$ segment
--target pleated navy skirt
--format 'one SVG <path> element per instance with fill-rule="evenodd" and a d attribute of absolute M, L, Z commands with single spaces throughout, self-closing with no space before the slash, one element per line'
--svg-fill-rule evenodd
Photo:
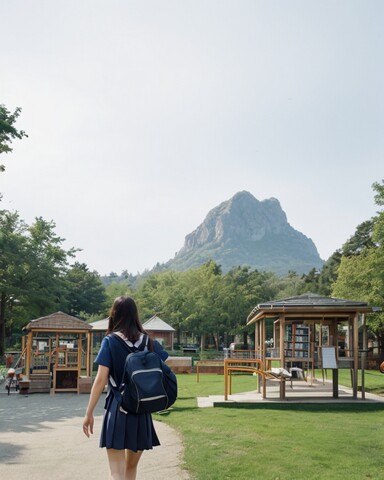
<path fill-rule="evenodd" d="M 104 447 L 119 450 L 128 449 L 134 452 L 151 449 L 155 446 L 160 445 L 153 423 L 151 414 L 141 414 L 137 415 L 123 412 L 120 411 L 116 400 L 111 390 L 107 395 L 100 442 L 100 447 Z"/>

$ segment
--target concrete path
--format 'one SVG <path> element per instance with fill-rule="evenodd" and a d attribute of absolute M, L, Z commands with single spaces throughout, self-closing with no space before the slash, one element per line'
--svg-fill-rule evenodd
<path fill-rule="evenodd" d="M 267 398 L 263 399 L 262 394 L 257 391 L 239 393 L 237 394 L 228 395 L 228 400 L 224 400 L 224 395 L 211 395 L 207 397 L 198 397 L 197 401 L 200 408 L 212 407 L 228 403 L 248 404 L 253 403 L 259 404 L 274 403 L 291 404 L 295 403 L 299 404 L 304 403 L 326 403 L 330 404 L 335 403 L 368 403 L 377 402 L 384 403 L 384 397 L 368 393 L 365 393 L 365 397 L 363 400 L 361 392 L 358 392 L 358 399 L 353 398 L 353 393 L 352 389 L 344 386 L 339 386 L 338 392 L 339 398 L 333 398 L 333 387 L 331 381 L 325 379 L 324 383 L 320 380 L 307 381 L 299 380 L 295 380 L 291 388 L 288 382 L 286 386 L 286 396 L 285 400 L 280 400 L 279 395 L 279 385 L 275 382 L 267 382 Z"/>
<path fill-rule="evenodd" d="M 12 392 L 10 396 L 1 391 L 0 396 L 0 478 L 10 480 L 53 478 L 57 480 L 72 480 L 81 479 L 104 480 L 108 479 L 108 468 L 106 452 L 98 447 L 103 409 L 103 396 L 100 400 L 95 415 L 95 434 L 89 439 L 82 433 L 82 422 L 89 395 L 80 395 L 64 393 L 51 396 L 47 394 L 37 394 L 25 396 Z M 163 480 L 189 480 L 189 475 L 181 469 L 183 448 L 181 437 L 175 431 L 162 422 L 155 422 L 155 427 L 162 445 L 144 453 L 139 465 L 138 480 L 150 479 Z"/>

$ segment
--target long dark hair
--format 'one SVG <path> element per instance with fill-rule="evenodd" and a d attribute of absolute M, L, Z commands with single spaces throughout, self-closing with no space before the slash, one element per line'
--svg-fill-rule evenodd
<path fill-rule="evenodd" d="M 134 343 L 139 339 L 141 333 L 146 333 L 139 319 L 138 309 L 134 300 L 130 297 L 121 296 L 116 298 L 112 306 L 109 317 L 108 328 L 106 333 L 107 335 L 113 332 L 120 332 L 130 341 Z"/>

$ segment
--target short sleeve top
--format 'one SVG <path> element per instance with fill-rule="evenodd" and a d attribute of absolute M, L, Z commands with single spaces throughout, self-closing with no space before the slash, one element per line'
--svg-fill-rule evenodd
<path fill-rule="evenodd" d="M 100 349 L 94 363 L 109 368 L 111 377 L 113 378 L 117 385 L 121 382 L 123 375 L 124 365 L 126 357 L 129 352 L 128 350 L 120 340 L 113 335 L 107 335 L 103 340 Z M 153 349 L 160 357 L 164 362 L 169 355 L 157 341 L 152 341 Z M 141 335 L 138 341 L 133 346 L 139 346 L 142 341 L 143 336 Z M 128 346 L 132 346 L 132 342 L 127 342 Z"/>

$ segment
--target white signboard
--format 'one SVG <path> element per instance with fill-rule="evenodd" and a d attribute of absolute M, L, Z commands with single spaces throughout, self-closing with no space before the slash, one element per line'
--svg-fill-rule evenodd
<path fill-rule="evenodd" d="M 322 368 L 325 369 L 337 369 L 336 354 L 336 347 L 322 347 Z"/>

